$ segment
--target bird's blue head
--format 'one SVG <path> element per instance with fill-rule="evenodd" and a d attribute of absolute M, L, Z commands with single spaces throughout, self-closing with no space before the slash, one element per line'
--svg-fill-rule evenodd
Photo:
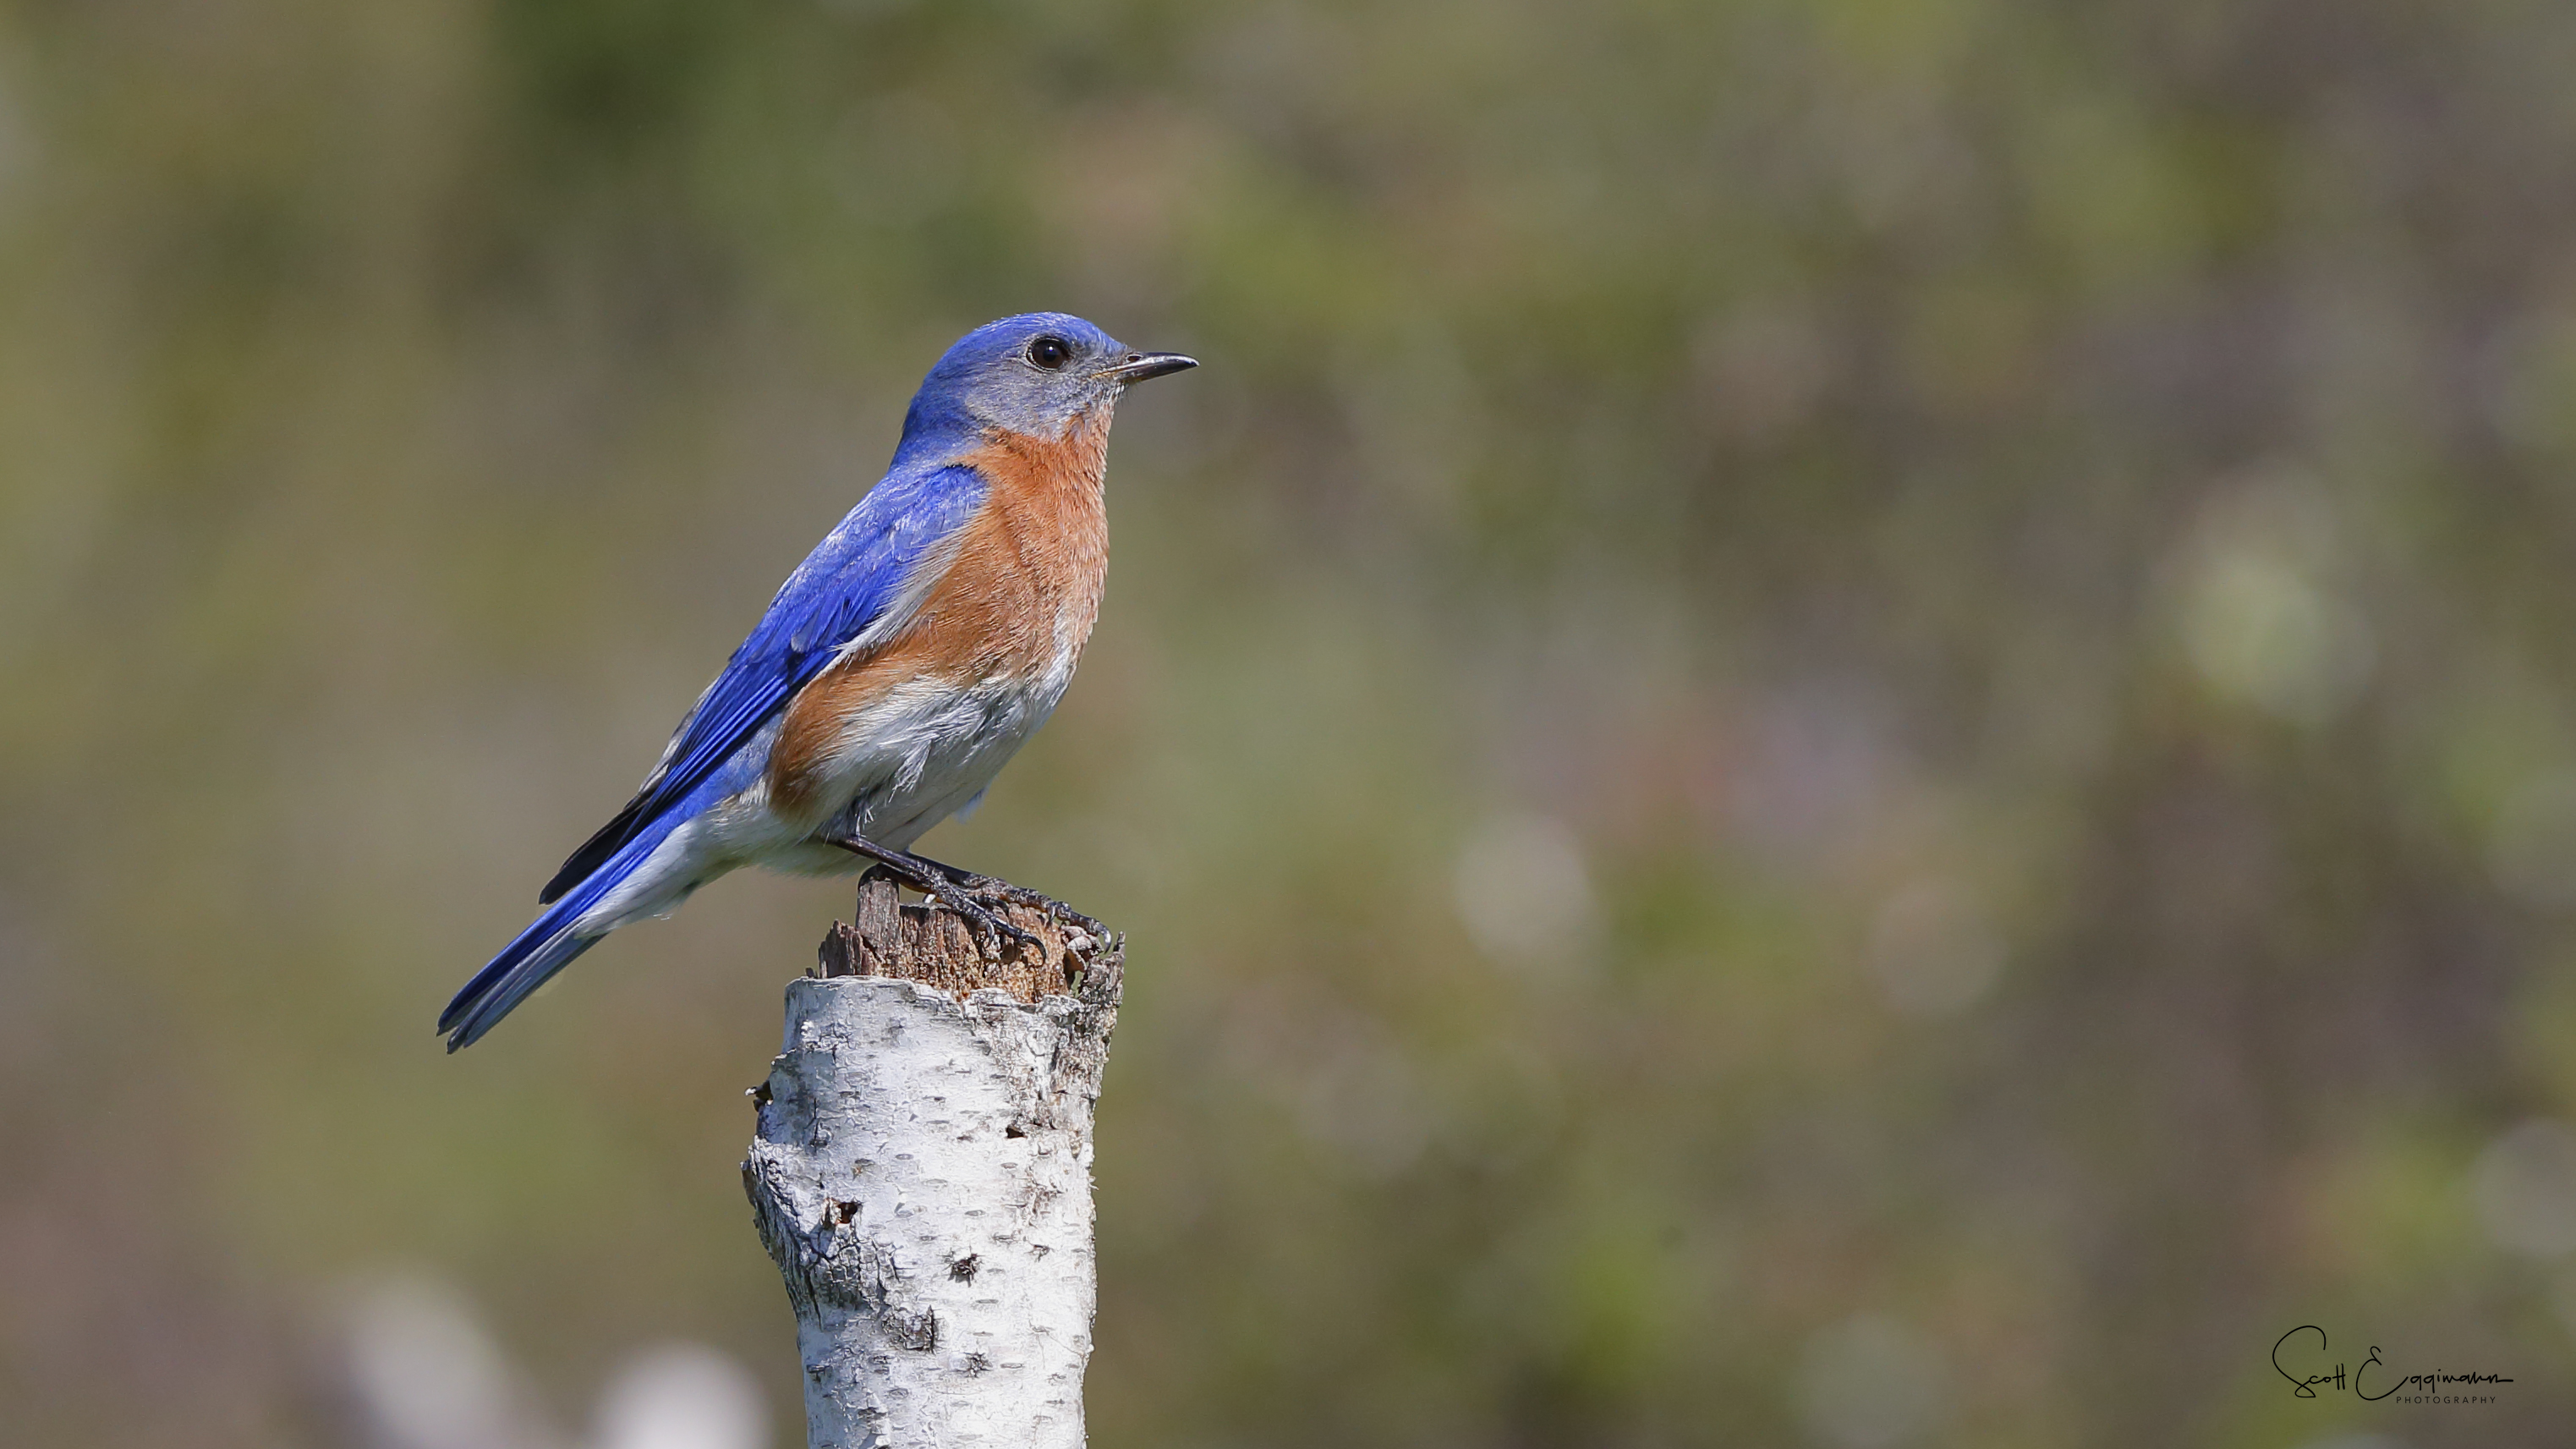
<path fill-rule="evenodd" d="M 1194 359 L 1177 354 L 1145 352 L 1126 347 L 1089 322 L 1065 313 L 1030 313 L 1003 319 L 975 329 L 949 348 L 931 370 L 910 406 L 896 462 L 940 456 L 975 446 L 992 429 L 1051 439 L 1062 438 L 1078 418 L 1107 412 L 1125 388 L 1141 381 L 1197 366 Z"/>

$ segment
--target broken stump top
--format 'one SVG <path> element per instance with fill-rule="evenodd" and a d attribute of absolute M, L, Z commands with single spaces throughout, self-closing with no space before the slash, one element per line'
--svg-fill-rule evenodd
<path fill-rule="evenodd" d="M 1040 938 L 1040 945 L 1024 946 L 1004 938 L 989 958 L 976 934 L 956 913 L 924 904 L 902 904 L 897 883 L 880 870 L 872 870 L 859 882 L 855 922 L 836 922 L 818 947 L 817 966 L 807 974 L 818 977 L 881 976 L 922 982 L 961 1000 L 976 990 L 995 989 L 1031 1006 L 1047 996 L 1090 996 L 1117 977 L 1123 954 L 1118 936 L 1102 941 L 1033 907 L 1009 902 L 988 905 L 997 917 Z"/>

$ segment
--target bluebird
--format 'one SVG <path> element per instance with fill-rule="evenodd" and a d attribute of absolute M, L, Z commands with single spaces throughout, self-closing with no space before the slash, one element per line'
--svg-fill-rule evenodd
<path fill-rule="evenodd" d="M 1187 355 L 1130 350 L 1079 317 L 1039 312 L 1000 320 L 971 331 L 940 357 L 911 402 L 890 468 L 788 578 L 759 622 L 688 714 L 631 802 L 569 857 L 538 897 L 544 910 L 458 992 L 437 1022 L 451 1052 L 478 1040 L 524 999 L 613 929 L 672 911 L 700 886 L 745 864 L 823 876 L 877 866 L 966 919 L 990 941 L 1029 938 L 988 908 L 1009 899 L 1082 919 L 1039 894 L 912 854 L 912 843 L 941 820 L 974 807 L 1004 764 L 1058 705 L 1096 620 L 1106 566 L 1105 453 L 1114 406 L 1129 385 L 1197 366 Z"/>

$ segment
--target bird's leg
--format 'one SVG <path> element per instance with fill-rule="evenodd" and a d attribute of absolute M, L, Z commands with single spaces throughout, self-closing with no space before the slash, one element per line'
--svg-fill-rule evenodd
<path fill-rule="evenodd" d="M 976 897 L 1025 906 L 1041 911 L 1059 923 L 1078 927 L 1097 939 L 1105 940 L 1109 933 L 1104 924 L 1065 903 L 1033 889 L 916 855 L 911 858 L 920 865 L 940 873 L 953 883 Z"/>
<path fill-rule="evenodd" d="M 877 862 L 900 882 L 961 916 L 973 927 L 979 928 L 997 942 L 1006 939 L 1024 947 L 1043 945 L 1041 938 L 996 916 L 945 868 L 902 851 L 890 849 L 853 834 L 820 837 L 824 842 Z"/>

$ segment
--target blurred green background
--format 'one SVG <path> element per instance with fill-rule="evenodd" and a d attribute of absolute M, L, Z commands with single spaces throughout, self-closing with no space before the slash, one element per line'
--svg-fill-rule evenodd
<path fill-rule="evenodd" d="M 0 1441 L 12 1446 L 749 1447 L 748 1373 L 779 1445 L 802 1442 L 791 1320 L 734 1174 L 790 977 L 847 899 L 843 885 L 741 875 L 601 949 L 474 1051 L 439 1053 L 437 1007 L 532 911 L 535 886 L 620 802 L 784 573 L 883 467 L 905 398 L 942 345 L 993 315 L 1059 307 L 1208 365 L 1132 397 L 1113 446 L 1111 595 L 1077 686 L 979 814 L 924 847 L 1057 893 L 1132 931 L 1130 990 L 1101 1119 L 1102 1306 L 1089 1395 L 1097 1443 L 1145 1446 L 2417 1446 L 2564 1442 L 2576 1380 L 2576 8 L 2534 0 L 1628 0 L 1590 5 L 561 0 L 23 0 L 0 9 Z M 2512 1376 L 2480 1407 L 2295 1399 L 2266 1356 L 2295 1324 L 2326 1328 L 2332 1361 Z M 619 1410 L 696 1381 L 734 1417 Z"/>

